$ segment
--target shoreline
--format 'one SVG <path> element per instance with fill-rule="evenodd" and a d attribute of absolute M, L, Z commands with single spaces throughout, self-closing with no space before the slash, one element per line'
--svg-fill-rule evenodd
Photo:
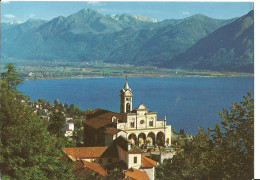
<path fill-rule="evenodd" d="M 132 78 L 145 77 L 157 78 L 172 77 L 180 77 L 178 78 L 187 77 L 193 78 L 196 77 L 201 78 L 206 77 L 204 78 L 221 77 L 254 77 L 254 75 L 236 75 L 229 74 L 227 75 L 216 75 L 208 76 L 210 75 L 205 76 L 201 75 L 183 75 L 179 76 L 165 75 L 153 76 L 155 75 L 127 75 L 127 76 Z M 87 79 L 104 78 L 122 78 L 126 76 L 98 76 L 82 77 L 78 77 L 74 76 L 76 77 L 70 77 L 52 78 L 35 78 L 37 79 L 29 78 L 25 78 L 24 81 L 44 80 L 49 80 L 66 79 Z"/>

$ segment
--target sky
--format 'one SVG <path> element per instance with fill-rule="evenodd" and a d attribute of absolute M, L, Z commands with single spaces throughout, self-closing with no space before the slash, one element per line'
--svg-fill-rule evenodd
<path fill-rule="evenodd" d="M 161 21 L 165 19 L 179 19 L 188 17 L 197 14 L 203 14 L 210 17 L 220 19 L 227 19 L 241 16 L 246 14 L 253 9 L 253 2 L 168 2 L 132 2 L 128 2 L 118 1 L 116 2 L 88 1 L 81 2 L 59 1 L 7 1 L 5 2 L 1 2 L 1 22 L 10 22 L 14 20 L 19 20 L 23 22 L 31 18 L 36 19 L 50 20 L 58 16 L 65 16 L 65 17 L 77 12 L 83 8 L 87 8 L 100 11 L 101 13 L 113 15 L 114 14 L 124 14 L 122 13 L 141 15 L 150 17 Z"/>

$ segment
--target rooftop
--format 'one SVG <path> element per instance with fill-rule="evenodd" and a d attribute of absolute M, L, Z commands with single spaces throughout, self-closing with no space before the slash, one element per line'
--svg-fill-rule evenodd
<path fill-rule="evenodd" d="M 101 157 L 104 152 L 109 148 L 107 147 L 73 147 L 69 148 L 64 148 L 64 150 L 63 150 L 67 155 L 71 155 L 72 156 L 76 159 L 81 159 L 94 158 Z"/>
<path fill-rule="evenodd" d="M 115 141 L 114 139 L 114 144 L 115 144 L 121 147 L 124 151 L 132 153 L 141 153 L 142 151 L 140 148 L 134 145 L 125 138 L 121 136 L 119 136 Z M 130 150 L 128 150 L 128 145 L 132 146 L 131 147 Z"/>
<path fill-rule="evenodd" d="M 93 128 L 98 129 L 105 126 L 112 124 L 112 117 L 116 117 L 120 122 L 122 119 L 122 118 L 121 114 L 114 112 L 106 110 L 101 109 L 97 109 L 86 113 L 86 116 L 87 118 L 84 123 L 89 126 Z"/>
<path fill-rule="evenodd" d="M 116 133 L 120 132 L 120 130 L 114 127 L 109 127 L 105 129 L 105 133 L 111 135 L 118 134 Z"/>
<path fill-rule="evenodd" d="M 142 156 L 142 167 L 147 168 L 151 168 L 156 166 L 157 164 L 157 162 L 149 158 L 144 156 L 143 154 Z"/>
<path fill-rule="evenodd" d="M 102 167 L 102 166 L 96 163 L 85 161 L 83 159 L 83 161 L 85 165 L 85 167 L 86 167 L 94 171 L 103 176 L 107 175 L 107 173 Z"/>
<path fill-rule="evenodd" d="M 138 108 L 138 110 L 147 110 L 146 106 L 143 104 L 141 104 Z"/>
<path fill-rule="evenodd" d="M 127 170 L 125 174 L 126 176 L 131 178 L 135 180 L 150 180 L 150 179 L 146 172 L 133 168 L 132 168 L 128 170 Z"/>
<path fill-rule="evenodd" d="M 78 161 L 76 161 L 73 171 L 77 176 L 79 178 L 84 178 L 89 175 L 93 173 L 94 172 L 98 173 L 101 176 L 106 176 L 107 174 L 107 173 L 99 164 L 95 163 L 82 160 Z"/>

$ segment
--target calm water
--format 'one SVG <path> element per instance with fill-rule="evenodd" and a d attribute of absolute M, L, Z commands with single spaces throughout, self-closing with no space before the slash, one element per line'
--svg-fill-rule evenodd
<path fill-rule="evenodd" d="M 249 91 L 253 92 L 254 86 L 253 81 L 253 77 L 168 77 L 159 78 L 141 77 L 139 78 L 129 78 L 128 82 L 134 93 L 133 106 L 135 108 L 139 106 L 141 102 L 141 87 L 143 90 L 143 102 L 149 110 L 158 112 L 159 119 L 163 119 L 166 113 L 168 123 L 178 131 L 183 127 L 187 133 L 196 134 L 198 125 L 205 128 L 214 127 L 215 122 L 220 122 L 219 112 L 226 108 L 232 106 L 232 102 L 240 101 L 245 94 Z M 117 112 L 120 112 L 120 89 L 124 87 L 125 78 L 95 78 L 93 79 L 65 79 L 49 80 L 25 81 L 20 90 L 31 96 L 31 100 L 37 100 L 43 98 L 53 103 L 55 99 L 59 99 L 61 103 L 74 104 L 80 107 L 84 110 L 89 109 L 101 108 Z"/>

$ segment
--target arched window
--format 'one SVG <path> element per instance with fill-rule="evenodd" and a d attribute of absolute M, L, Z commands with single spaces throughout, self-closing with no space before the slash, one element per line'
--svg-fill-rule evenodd
<path fill-rule="evenodd" d="M 130 103 L 127 103 L 126 106 L 126 112 L 129 113 L 130 111 Z"/>
<path fill-rule="evenodd" d="M 112 118 L 112 122 L 115 123 L 117 122 L 117 119 L 114 115 Z"/>

